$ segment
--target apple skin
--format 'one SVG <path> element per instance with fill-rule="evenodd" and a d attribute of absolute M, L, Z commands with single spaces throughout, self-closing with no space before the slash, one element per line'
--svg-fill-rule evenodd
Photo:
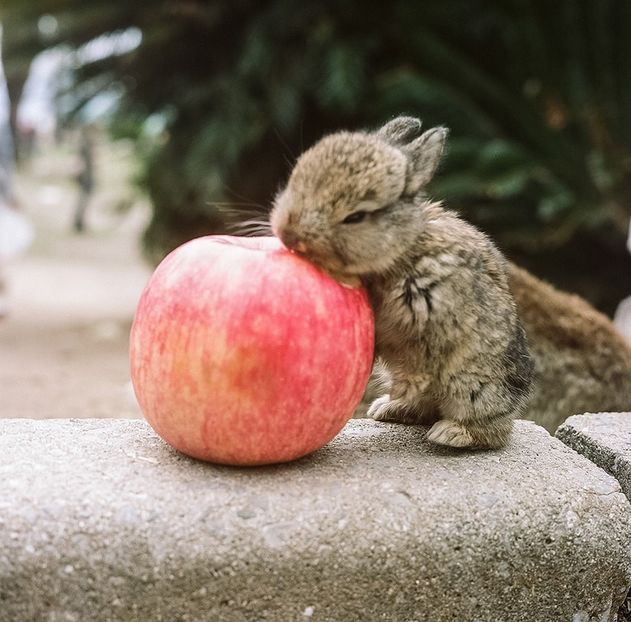
<path fill-rule="evenodd" d="M 196 458 L 217 463 L 235 465 L 258 465 L 285 462 L 307 455 L 330 441 L 351 417 L 364 392 L 373 364 L 374 320 L 365 289 L 345 287 L 301 257 L 287 250 L 277 238 L 245 238 L 226 236 L 207 236 L 185 243 L 165 258 L 152 275 L 139 301 L 130 336 L 131 379 L 143 414 L 155 431 L 177 450 Z"/>

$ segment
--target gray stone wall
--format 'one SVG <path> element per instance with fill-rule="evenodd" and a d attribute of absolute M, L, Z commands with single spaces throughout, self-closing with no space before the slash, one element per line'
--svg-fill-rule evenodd
<path fill-rule="evenodd" d="M 330 445 L 293 464 L 251 469 L 222 467 L 196 462 L 171 450 L 141 421 L 109 420 L 0 420 L 0 621 L 178 621 L 309 620 L 351 622 L 356 620 L 504 622 L 611 621 L 631 582 L 631 508 L 616 480 L 534 424 L 520 421 L 510 447 L 496 452 L 457 452 L 438 449 L 424 442 L 424 429 L 354 419 Z"/>

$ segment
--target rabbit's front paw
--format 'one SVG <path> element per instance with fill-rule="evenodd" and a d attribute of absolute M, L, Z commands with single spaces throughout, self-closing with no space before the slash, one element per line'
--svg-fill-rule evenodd
<path fill-rule="evenodd" d="M 414 418 L 411 413 L 409 406 L 405 405 L 401 400 L 391 400 L 389 395 L 385 395 L 373 401 L 367 413 L 367 417 L 379 421 L 384 421 L 400 423 L 408 423 L 412 422 Z"/>

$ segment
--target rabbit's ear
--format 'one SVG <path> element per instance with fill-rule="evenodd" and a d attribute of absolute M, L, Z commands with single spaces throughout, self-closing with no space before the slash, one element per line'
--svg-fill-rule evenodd
<path fill-rule="evenodd" d="M 408 157 L 408 170 L 405 190 L 405 194 L 415 194 L 431 180 L 438 166 L 441 157 L 448 132 L 445 127 L 435 127 L 425 132 L 402 149 Z"/>
<path fill-rule="evenodd" d="M 376 136 L 394 146 L 403 146 L 409 144 L 411 141 L 420 136 L 422 123 L 419 119 L 407 116 L 399 116 L 387 123 L 376 132 Z"/>

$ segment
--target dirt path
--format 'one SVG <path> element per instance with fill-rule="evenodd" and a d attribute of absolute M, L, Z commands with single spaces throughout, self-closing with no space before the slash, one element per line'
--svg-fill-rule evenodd
<path fill-rule="evenodd" d="M 71 178 L 75 158 L 71 151 L 45 149 L 18 178 L 19 196 L 23 211 L 32 219 L 37 231 L 36 241 L 27 254 L 7 267 L 9 290 L 10 314 L 0 322 L 0 416 L 43 418 L 68 417 L 126 417 L 140 416 L 129 380 L 127 352 L 128 333 L 136 302 L 149 273 L 139 254 L 137 240 L 147 218 L 147 206 L 136 198 L 128 180 L 133 172 L 133 160 L 128 146 L 100 143 L 97 155 L 99 185 L 88 214 L 88 233 L 79 236 L 69 231 L 77 192 Z M 121 203 L 130 201 L 130 195 L 134 204 L 125 213 L 117 209 Z"/>

